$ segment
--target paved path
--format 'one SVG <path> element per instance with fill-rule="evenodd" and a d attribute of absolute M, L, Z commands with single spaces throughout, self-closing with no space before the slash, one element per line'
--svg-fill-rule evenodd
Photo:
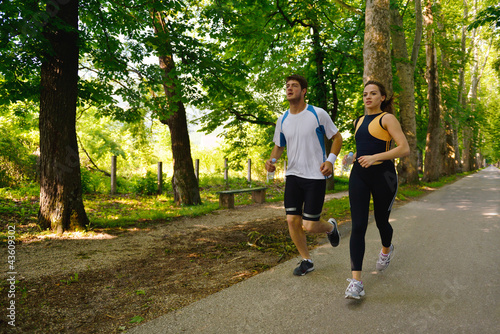
<path fill-rule="evenodd" d="M 298 260 L 292 260 L 188 306 L 132 329 L 127 333 L 218 333 L 363 333 L 500 333 L 500 175 L 500 170 L 490 167 L 399 208 L 390 215 L 394 230 L 395 258 L 384 274 L 373 272 L 380 247 L 379 237 L 375 224 L 370 224 L 366 238 L 365 272 L 363 278 L 367 297 L 359 301 L 343 299 L 350 274 L 348 236 L 343 239 L 339 247 L 321 246 L 312 252 L 316 268 L 314 272 L 302 277 L 291 275 Z"/>

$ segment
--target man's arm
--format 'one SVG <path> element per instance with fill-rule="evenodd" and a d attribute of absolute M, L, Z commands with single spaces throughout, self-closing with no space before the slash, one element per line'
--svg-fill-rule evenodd
<path fill-rule="evenodd" d="M 343 140 L 341 135 L 340 132 L 337 132 L 332 138 L 333 141 L 330 153 L 333 153 L 336 157 L 339 154 L 342 146 Z"/>
<path fill-rule="evenodd" d="M 321 164 L 320 169 L 323 175 L 328 177 L 329 176 L 333 175 L 334 165 L 335 161 L 337 157 L 340 152 L 343 140 L 341 135 L 338 131 L 332 138 L 332 144 L 329 156 L 328 157 L 327 161 Z"/>
<path fill-rule="evenodd" d="M 276 161 L 280 158 L 285 148 L 286 147 L 280 147 L 276 145 L 275 145 L 271 153 L 270 158 L 266 161 L 265 166 L 265 167 L 268 172 L 272 172 L 275 171 L 276 168 L 274 164 L 276 163 L 272 163 L 272 159 L 276 159 Z"/>

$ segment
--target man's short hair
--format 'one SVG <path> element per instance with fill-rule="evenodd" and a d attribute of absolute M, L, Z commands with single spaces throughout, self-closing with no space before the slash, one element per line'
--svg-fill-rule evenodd
<path fill-rule="evenodd" d="M 307 89 L 308 86 L 307 81 L 303 76 L 297 74 L 293 74 L 287 77 L 286 78 L 286 83 L 291 80 L 294 80 L 298 81 L 301 87 L 301 89 Z"/>

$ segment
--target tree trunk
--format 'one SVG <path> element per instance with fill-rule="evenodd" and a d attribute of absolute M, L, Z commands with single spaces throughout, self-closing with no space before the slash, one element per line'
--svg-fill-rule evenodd
<path fill-rule="evenodd" d="M 41 68 L 41 85 L 39 126 L 40 134 L 40 197 L 39 224 L 44 229 L 50 228 L 58 233 L 79 228 L 83 229 L 89 222 L 83 205 L 79 157 L 75 125 L 76 117 L 79 48 L 78 47 L 78 0 L 72 0 L 56 8 L 51 4 L 47 5 L 47 10 L 51 15 L 44 34 L 52 49 L 44 55 Z M 65 23 L 67 27 L 61 27 L 56 20 L 60 20 Z"/>
<path fill-rule="evenodd" d="M 397 8 L 391 9 L 391 22 L 396 28 L 391 30 L 393 50 L 400 85 L 402 89 L 399 98 L 400 120 L 402 129 L 407 139 L 410 149 L 410 155 L 400 159 L 398 166 L 398 177 L 401 183 L 416 183 L 419 181 L 418 168 L 418 156 L 416 130 L 415 103 L 415 94 L 414 75 L 422 33 L 422 21 L 420 1 L 415 1 L 415 10 L 417 21 L 414 43 L 411 59 L 408 56 L 406 41 L 403 24 L 403 18 Z"/>
<path fill-rule="evenodd" d="M 478 121 L 476 114 L 477 94 L 479 89 L 481 77 L 488 60 L 489 54 L 492 44 L 492 40 L 490 40 L 489 47 L 485 55 L 482 66 L 480 63 L 479 50 L 480 46 L 476 43 L 474 43 L 473 50 L 473 65 L 471 71 L 471 84 L 468 96 L 470 114 L 466 121 L 464 129 L 464 167 L 466 171 L 474 170 L 480 168 L 477 159 L 477 150 L 479 139 Z"/>
<path fill-rule="evenodd" d="M 389 0 L 367 0 L 365 14 L 365 27 L 363 55 L 364 61 L 364 67 L 363 82 L 365 83 L 370 80 L 375 80 L 380 82 L 385 86 L 388 95 L 387 98 L 391 98 L 393 94 L 392 81 L 392 71 L 390 49 L 390 25 L 387 23 L 390 22 Z"/>
<path fill-rule="evenodd" d="M 323 48 L 322 48 L 320 35 L 318 30 L 315 25 L 312 28 L 313 34 L 312 39 L 314 54 L 314 59 L 316 67 L 316 77 L 315 90 L 316 94 L 317 106 L 322 108 L 326 111 L 328 111 L 328 91 L 325 79 L 324 66 L 324 61 L 325 57 Z M 334 176 L 326 180 L 326 190 L 335 190 L 335 183 Z M 325 139 L 325 146 L 327 154 L 331 151 L 332 141 Z"/>
<path fill-rule="evenodd" d="M 474 119 L 475 105 L 477 96 L 478 74 L 478 68 L 479 66 L 478 61 L 477 50 L 477 46 L 473 39 L 472 44 L 473 42 L 472 50 L 473 48 L 473 64 L 471 70 L 471 85 L 468 92 L 467 99 L 469 106 L 469 115 L 467 116 L 463 126 L 463 163 L 464 171 L 470 171 L 474 170 L 474 165 L 475 153 L 473 147 L 473 129 Z M 475 33 L 472 35 L 475 36 Z"/>
<path fill-rule="evenodd" d="M 441 175 L 442 160 L 441 149 L 443 142 L 440 103 L 440 95 L 437 62 L 437 57 L 434 39 L 432 4 L 432 0 L 428 0 L 424 17 L 424 19 L 427 30 L 426 58 L 427 62 L 427 73 L 426 77 L 428 85 L 428 93 L 429 117 L 426 144 L 426 152 L 424 164 L 424 173 L 423 180 L 427 182 L 437 180 Z"/>
<path fill-rule="evenodd" d="M 180 91 L 176 85 L 177 79 L 175 71 L 175 63 L 168 44 L 169 40 L 164 40 L 164 54 L 159 56 L 159 64 L 164 76 L 163 86 L 167 103 L 167 112 L 160 116 L 160 121 L 164 124 L 168 125 L 170 131 L 174 169 L 172 180 L 172 184 L 174 193 L 174 201 L 179 204 L 186 205 L 197 205 L 201 203 L 198 181 L 195 174 L 191 152 L 185 107 L 180 97 Z M 153 14 L 155 33 L 163 32 L 164 27 L 163 20 L 159 12 Z"/>
<path fill-rule="evenodd" d="M 454 134 L 455 130 L 452 123 L 453 118 L 448 118 L 444 123 L 444 146 L 442 150 L 444 151 L 443 158 L 443 173 L 446 175 L 452 175 L 457 173 L 457 163 L 454 144 L 453 139 L 454 141 Z M 454 110 L 449 110 L 450 114 Z"/>
<path fill-rule="evenodd" d="M 190 141 L 187 126 L 186 114 L 184 106 L 182 102 L 177 102 L 178 110 L 167 119 L 162 120 L 162 123 L 167 124 L 170 130 L 174 168 L 172 183 L 174 194 L 174 200 L 177 204 L 188 205 L 196 205 L 201 204 L 201 200 L 198 182 L 194 170 L 190 147 Z M 165 87 L 166 92 L 169 88 Z"/>
<path fill-rule="evenodd" d="M 454 175 L 457 171 L 457 164 L 455 148 L 453 142 L 455 129 L 452 122 L 457 118 L 457 110 L 447 107 L 445 103 L 440 103 L 441 107 L 443 124 L 444 125 L 443 134 L 442 154 L 443 158 L 442 174 L 449 175 Z M 451 85 L 455 82 L 450 78 L 454 75 L 446 72 L 450 69 L 448 50 L 445 45 L 440 44 L 441 48 L 440 47 L 442 78 L 448 78 L 448 80 L 443 80 L 442 85 L 443 90 L 450 92 L 452 89 Z M 447 40 L 446 31 L 443 15 L 437 15 L 438 19 L 438 28 L 442 35 L 440 40 Z"/>
<path fill-rule="evenodd" d="M 453 121 L 455 130 L 453 140 L 454 149 L 456 153 L 457 167 L 457 172 L 463 171 L 462 157 L 461 152 L 459 146 L 459 135 L 460 127 L 459 120 L 463 117 L 463 113 L 466 108 L 465 87 L 465 69 L 467 61 L 466 51 L 467 31 L 467 26 L 465 23 L 468 19 L 468 7 L 467 0 L 464 0 L 463 3 L 464 10 L 463 19 L 461 41 L 461 50 L 464 57 L 460 60 L 459 75 L 457 104 L 459 109 L 457 117 Z"/>

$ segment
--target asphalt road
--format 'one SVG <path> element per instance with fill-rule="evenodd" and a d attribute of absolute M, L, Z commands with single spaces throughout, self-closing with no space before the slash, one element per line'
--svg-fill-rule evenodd
<path fill-rule="evenodd" d="M 291 274 L 299 259 L 292 260 L 181 309 L 131 329 L 127 333 L 218 333 L 419 333 L 500 333 L 500 170 L 490 167 L 392 211 L 391 220 L 394 230 L 395 257 L 388 269 L 382 274 L 375 272 L 375 265 L 380 247 L 380 240 L 375 224 L 370 224 L 366 237 L 366 249 L 363 278 L 366 295 L 361 301 L 343 299 L 350 272 L 348 225 L 343 226 L 344 237 L 339 247 L 321 246 L 312 252 L 316 270 L 300 278 Z"/>

